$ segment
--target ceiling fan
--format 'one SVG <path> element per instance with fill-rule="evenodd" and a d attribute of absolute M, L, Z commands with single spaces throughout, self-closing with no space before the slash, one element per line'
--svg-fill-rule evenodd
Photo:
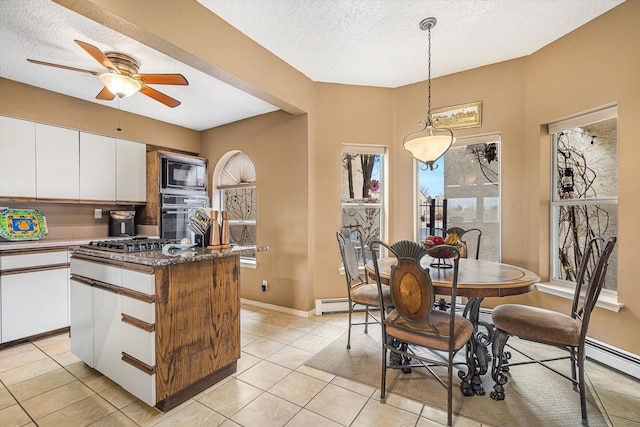
<path fill-rule="evenodd" d="M 98 76 L 105 87 L 97 94 L 96 99 L 105 100 L 113 100 L 117 94 L 119 98 L 130 96 L 137 92 L 141 93 L 169 107 L 173 108 L 181 104 L 181 102 L 146 85 L 149 84 L 180 85 L 188 85 L 188 81 L 180 74 L 137 74 L 141 64 L 134 58 L 121 52 L 103 52 L 94 46 L 79 40 L 74 41 L 109 71 L 103 73 L 66 66 L 30 59 L 26 60 L 32 63 L 92 74 Z"/>

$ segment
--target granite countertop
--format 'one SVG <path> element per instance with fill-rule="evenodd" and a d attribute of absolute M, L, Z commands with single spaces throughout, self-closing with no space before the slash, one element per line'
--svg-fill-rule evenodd
<path fill-rule="evenodd" d="M 75 247 L 71 248 L 73 254 L 92 256 L 119 261 L 145 265 L 158 266 L 191 262 L 195 262 L 223 257 L 238 256 L 256 252 L 269 251 L 269 246 L 236 246 L 225 249 L 209 249 L 196 247 L 184 250 L 172 250 L 170 254 L 166 254 L 161 250 L 125 253 L 112 252 L 81 247 Z"/>
<path fill-rule="evenodd" d="M 16 241 L 0 241 L 0 252 L 21 249 L 36 249 L 52 247 L 69 247 L 87 244 L 91 241 L 102 240 L 108 240 L 121 239 L 124 237 L 97 237 L 92 237 L 60 238 L 55 238 L 53 239 L 47 238 L 40 240 Z M 134 236 L 137 237 L 147 237 L 145 236 Z"/>

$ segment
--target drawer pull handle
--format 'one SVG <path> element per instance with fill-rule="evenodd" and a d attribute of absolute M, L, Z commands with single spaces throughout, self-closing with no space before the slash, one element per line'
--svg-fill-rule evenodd
<path fill-rule="evenodd" d="M 147 332 L 155 332 L 155 324 L 151 324 L 131 316 L 123 313 L 121 315 L 121 321 L 135 327 L 143 330 Z"/>
<path fill-rule="evenodd" d="M 123 361 L 149 375 L 154 375 L 156 372 L 155 366 L 150 366 L 146 364 L 124 352 L 122 352 L 122 361 Z"/>

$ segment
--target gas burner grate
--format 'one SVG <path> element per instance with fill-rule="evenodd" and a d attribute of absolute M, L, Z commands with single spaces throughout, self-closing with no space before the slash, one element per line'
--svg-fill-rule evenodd
<path fill-rule="evenodd" d="M 134 238 L 132 239 L 121 239 L 98 241 L 92 241 L 86 245 L 82 245 L 82 247 L 95 250 L 100 250 L 112 252 L 124 253 L 150 251 L 157 250 L 161 250 L 164 245 L 179 243 L 179 240 L 169 239 Z"/>

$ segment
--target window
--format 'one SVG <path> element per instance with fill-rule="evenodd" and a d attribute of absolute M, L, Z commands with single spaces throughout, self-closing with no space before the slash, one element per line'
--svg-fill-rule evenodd
<path fill-rule="evenodd" d="M 345 145 L 342 150 L 341 160 L 342 204 L 342 226 L 360 225 L 363 229 L 365 244 L 372 240 L 381 239 L 383 235 L 384 209 L 383 200 L 384 188 L 384 158 L 385 148 L 378 146 Z M 372 258 L 367 254 L 368 259 Z"/>
<path fill-rule="evenodd" d="M 552 151 L 551 240 L 551 275 L 552 281 L 569 284 L 575 281 L 577 270 L 582 260 L 582 253 L 588 240 L 596 236 L 606 238 L 617 234 L 617 107 L 612 107 L 568 120 L 548 125 L 552 143 Z M 617 292 L 617 253 L 615 249 L 610 258 L 608 272 L 603 289 L 613 292 Z"/>
<path fill-rule="evenodd" d="M 220 211 L 227 211 L 229 218 L 229 228 L 230 240 L 233 245 L 248 246 L 256 246 L 257 222 L 257 193 L 255 168 L 250 158 L 244 152 L 235 152 L 231 157 L 227 159 L 221 171 L 217 187 L 219 191 L 218 198 Z M 243 256 L 242 261 L 255 261 L 255 254 Z"/>
<path fill-rule="evenodd" d="M 418 168 L 418 223 L 417 237 L 423 242 L 429 234 L 433 234 L 432 227 L 446 229 L 456 226 L 466 229 L 476 228 L 482 231 L 479 259 L 498 261 L 500 257 L 500 154 L 499 156 L 500 138 L 497 134 L 457 139 L 455 146 L 450 149 L 436 162 L 437 168 L 433 170 Z M 475 247 L 476 241 L 466 241 L 470 247 Z"/>

